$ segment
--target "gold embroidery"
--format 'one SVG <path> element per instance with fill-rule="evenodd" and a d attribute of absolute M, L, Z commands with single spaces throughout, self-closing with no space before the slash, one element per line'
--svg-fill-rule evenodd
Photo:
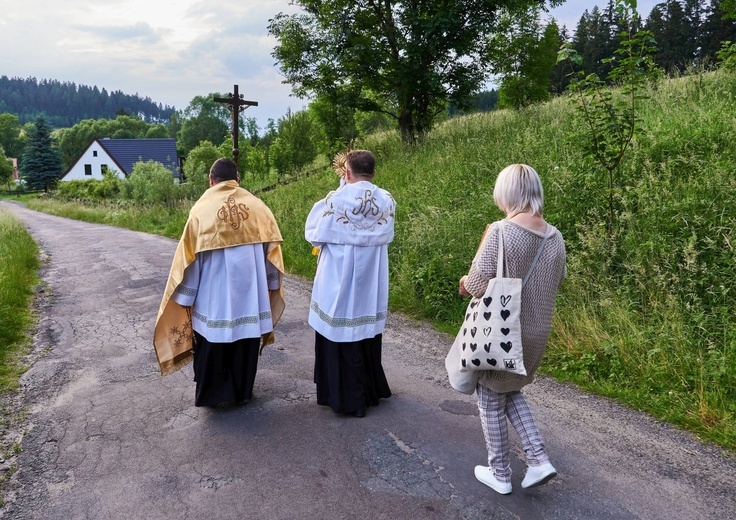
<path fill-rule="evenodd" d="M 176 337 L 173 343 L 176 350 L 178 352 L 189 350 L 192 348 L 194 341 L 194 336 L 191 324 L 191 308 L 187 306 L 186 311 L 189 319 L 181 324 L 181 330 L 179 326 L 175 326 L 170 329 L 170 334 Z M 188 348 L 182 348 L 183 345 L 188 345 Z"/>
<path fill-rule="evenodd" d="M 244 204 L 236 202 L 234 197 L 230 197 L 227 202 L 218 210 L 217 217 L 224 222 L 229 222 L 233 229 L 238 229 L 241 222 L 243 222 L 249 218 L 249 208 Z"/>
<path fill-rule="evenodd" d="M 323 217 L 328 216 L 334 214 L 333 204 L 331 202 L 329 205 L 329 209 L 325 210 L 325 211 L 322 216 Z"/>

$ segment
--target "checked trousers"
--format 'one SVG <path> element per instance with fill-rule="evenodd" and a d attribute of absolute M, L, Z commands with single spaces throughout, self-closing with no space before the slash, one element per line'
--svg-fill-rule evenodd
<path fill-rule="evenodd" d="M 522 447 L 526 455 L 527 466 L 537 466 L 547 463 L 549 459 L 544 449 L 544 442 L 537 428 L 532 411 L 520 390 L 506 393 L 497 393 L 479 384 L 476 390 L 478 397 L 478 405 L 482 427 L 488 450 L 488 463 L 496 478 L 502 482 L 511 482 L 511 475 L 507 418 L 520 437 Z"/>

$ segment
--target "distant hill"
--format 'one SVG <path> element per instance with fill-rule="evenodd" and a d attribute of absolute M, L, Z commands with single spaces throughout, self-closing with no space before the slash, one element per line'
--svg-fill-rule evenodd
<path fill-rule="evenodd" d="M 39 114 L 43 113 L 54 128 L 69 127 L 84 119 L 114 118 L 118 114 L 137 115 L 149 123 L 168 123 L 176 108 L 154 102 L 148 97 L 142 98 L 137 95 L 129 95 L 119 91 L 108 92 L 105 88 L 100 89 L 96 86 L 78 85 L 73 82 L 61 82 L 57 80 L 46 79 L 38 80 L 33 77 L 24 79 L 16 77 L 10 78 L 3 75 L 0 79 L 0 113 L 11 113 L 18 116 L 21 124 L 34 121 Z"/>

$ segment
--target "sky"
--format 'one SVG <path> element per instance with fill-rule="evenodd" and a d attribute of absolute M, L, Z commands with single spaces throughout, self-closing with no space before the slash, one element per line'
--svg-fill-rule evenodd
<path fill-rule="evenodd" d="M 300 111 L 308 102 L 291 96 L 290 86 L 285 84 L 271 54 L 276 43 L 267 31 L 268 21 L 280 12 L 295 12 L 288 0 L 0 0 L 0 75 L 25 78 L 50 79 L 104 88 L 109 92 L 119 90 L 126 94 L 148 97 L 154 102 L 184 110 L 195 96 L 231 92 L 236 83 L 245 99 L 258 102 L 258 107 L 249 107 L 242 115 L 256 118 L 260 127 L 264 129 L 269 119 L 277 120 L 289 110 Z M 551 12 L 560 24 L 573 30 L 585 9 L 605 5 L 607 1 L 570 0 Z M 639 11 L 644 19 L 657 1 L 639 1 Z"/>

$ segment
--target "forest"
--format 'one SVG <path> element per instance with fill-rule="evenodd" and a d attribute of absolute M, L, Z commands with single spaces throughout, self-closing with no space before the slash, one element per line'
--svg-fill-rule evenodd
<path fill-rule="evenodd" d="M 62 82 L 54 79 L 20 78 L 10 78 L 4 75 L 0 79 L 0 113 L 11 113 L 17 116 L 21 124 L 35 121 L 40 114 L 44 114 L 49 124 L 55 128 L 69 127 L 85 119 L 114 118 L 118 115 L 134 115 L 150 123 L 168 123 L 175 110 L 174 107 L 153 102 L 149 97 L 141 98 L 137 94 L 129 95 L 118 90 L 109 92 L 104 88 L 100 89 L 96 86 L 78 85 L 73 82 Z"/>

